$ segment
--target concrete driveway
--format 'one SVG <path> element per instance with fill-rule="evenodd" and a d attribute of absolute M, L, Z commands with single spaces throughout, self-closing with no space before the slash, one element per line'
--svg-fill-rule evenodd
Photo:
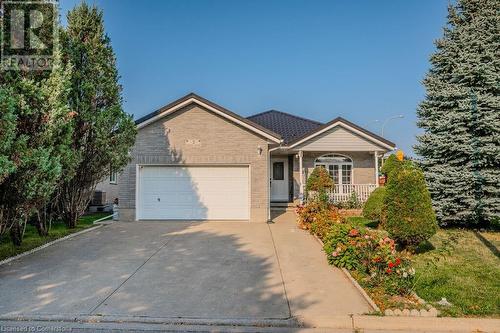
<path fill-rule="evenodd" d="M 304 324 L 314 326 L 328 326 L 333 317 L 347 317 L 349 313 L 362 314 L 372 310 L 356 289 L 340 271 L 328 266 L 320 247 L 310 235 L 296 228 L 293 213 L 288 212 L 276 218 L 276 224 L 254 224 L 239 222 L 147 222 L 115 223 L 59 243 L 0 267 L 0 317 L 66 316 L 71 318 L 93 315 L 121 318 L 189 318 L 199 320 L 246 320 L 250 321 L 299 319 Z"/>

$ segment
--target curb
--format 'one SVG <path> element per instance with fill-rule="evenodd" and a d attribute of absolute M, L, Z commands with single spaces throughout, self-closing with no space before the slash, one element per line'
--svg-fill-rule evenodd
<path fill-rule="evenodd" d="M 21 253 L 12 257 L 7 258 L 1 261 L 0 262 L 0 266 L 7 264 L 13 261 L 34 253 L 60 242 L 77 236 L 96 229 L 100 228 L 106 224 L 96 224 L 95 226 L 85 229 L 75 233 L 73 233 L 63 237 L 44 244 L 40 246 L 30 250 Z"/>
<path fill-rule="evenodd" d="M 432 332 L 441 333 L 458 332 L 462 333 L 479 332 L 497 332 L 500 325 L 500 319 L 488 318 L 454 318 L 446 317 L 442 318 L 424 317 L 390 317 L 367 315 L 355 315 L 351 317 L 344 316 L 346 320 L 338 318 L 324 326 L 306 327 L 295 326 L 294 318 L 274 319 L 224 319 L 167 317 L 163 318 L 152 317 L 122 316 L 70 315 L 65 316 L 61 315 L 29 316 L 8 317 L 0 315 L 0 325 L 7 327 L 22 328 L 8 332 L 27 332 L 26 326 L 40 327 L 40 331 L 54 331 L 54 326 L 67 326 L 73 331 L 83 330 L 97 332 L 103 331 L 110 332 L 207 332 L 224 332 L 228 333 L 243 332 L 255 333 L 260 332 L 315 332 L 319 333 L 334 332 L 413 332 L 427 333 Z"/>
<path fill-rule="evenodd" d="M 341 269 L 344 274 L 354 286 L 361 294 L 363 297 L 372 308 L 377 312 L 381 312 L 379 308 L 366 292 L 352 276 L 347 269 L 343 268 L 341 268 Z M 311 234 L 318 242 L 322 247 L 323 249 L 324 245 L 324 244 L 321 239 L 315 235 Z"/>
<path fill-rule="evenodd" d="M 379 308 L 376 304 L 369 296 L 366 292 L 352 276 L 347 269 L 343 268 L 341 268 L 342 271 L 355 287 L 362 295 L 372 308 L 377 312 L 381 312 Z"/>
<path fill-rule="evenodd" d="M 296 328 L 302 327 L 298 320 L 294 318 L 273 319 L 269 318 L 259 319 L 226 319 L 222 318 L 218 319 L 179 317 L 157 317 L 135 316 L 92 315 L 33 315 L 31 316 L 17 316 L 13 317 L 5 316 L 0 316 L 0 320 L 17 322 L 22 321 L 57 322 L 101 323 L 123 323 L 146 324 L 184 325 L 217 326 L 240 326 L 263 327 L 273 327 Z"/>

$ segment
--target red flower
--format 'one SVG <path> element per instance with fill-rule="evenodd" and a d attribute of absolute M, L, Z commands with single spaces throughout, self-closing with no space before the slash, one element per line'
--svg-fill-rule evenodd
<path fill-rule="evenodd" d="M 359 235 L 359 231 L 355 229 L 351 229 L 353 230 L 350 230 L 349 235 L 350 236 L 352 237 L 357 236 Z"/>
<path fill-rule="evenodd" d="M 398 257 L 395 262 L 396 267 L 397 266 L 400 265 L 401 261 Z"/>
<path fill-rule="evenodd" d="M 386 273 L 388 274 L 392 273 L 392 270 L 388 268 L 387 270 L 386 268 Z"/>
<path fill-rule="evenodd" d="M 389 261 L 388 267 L 391 268 L 395 267 L 394 263 L 390 262 Z"/>

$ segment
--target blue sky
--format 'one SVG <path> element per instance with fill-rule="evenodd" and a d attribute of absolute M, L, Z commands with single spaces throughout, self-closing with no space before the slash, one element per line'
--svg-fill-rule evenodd
<path fill-rule="evenodd" d="M 339 115 L 380 134 L 383 120 L 402 113 L 405 118 L 390 121 L 383 134 L 410 155 L 417 132 L 415 109 L 425 93 L 420 83 L 429 67 L 428 59 L 434 48 L 433 41 L 440 37 L 446 20 L 446 11 L 449 0 L 331 0 L 327 1 L 293 0 L 87 0 L 103 9 L 106 29 L 118 58 L 118 65 L 124 90 L 125 110 L 138 118 L 190 92 L 194 92 L 243 116 L 247 116 L 271 109 L 275 109 L 325 122 Z M 61 13 L 64 22 L 67 11 L 77 4 L 80 0 L 61 0 Z"/>

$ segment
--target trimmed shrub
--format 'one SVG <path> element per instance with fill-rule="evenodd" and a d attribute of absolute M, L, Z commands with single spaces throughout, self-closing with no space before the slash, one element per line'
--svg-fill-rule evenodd
<path fill-rule="evenodd" d="M 306 185 L 306 189 L 309 193 L 309 191 L 320 192 L 330 190 L 333 186 L 333 180 L 330 175 L 328 171 L 323 167 L 317 167 L 313 169 L 313 170 L 310 176 L 308 177 Z"/>
<path fill-rule="evenodd" d="M 386 192 L 386 187 L 378 187 L 372 192 L 367 200 L 364 205 L 363 210 L 363 216 L 368 219 L 373 220 L 381 221 L 382 212 L 384 203 L 384 199 Z"/>
<path fill-rule="evenodd" d="M 389 175 L 389 181 L 386 187 L 386 192 L 384 200 L 383 227 L 389 234 L 393 238 L 399 243 L 404 246 L 414 246 L 429 238 L 436 233 L 437 229 L 436 217 L 432 207 L 430 194 L 426 185 L 423 173 L 420 169 L 408 166 L 398 170 L 394 169 Z"/>
<path fill-rule="evenodd" d="M 381 172 L 387 176 L 387 178 L 389 178 L 389 174 L 393 171 L 397 169 L 401 169 L 405 167 L 413 166 L 412 162 L 408 160 L 399 161 L 394 153 L 385 160 L 383 165 L 381 169 Z"/>

